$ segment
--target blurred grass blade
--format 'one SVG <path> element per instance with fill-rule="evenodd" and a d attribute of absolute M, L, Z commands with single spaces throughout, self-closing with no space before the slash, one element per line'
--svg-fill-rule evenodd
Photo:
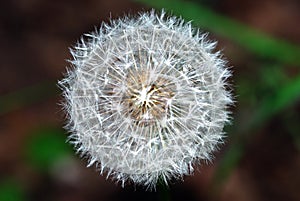
<path fill-rule="evenodd" d="M 244 147 L 248 140 L 249 134 L 254 132 L 262 126 L 267 121 L 274 115 L 280 112 L 285 108 L 293 104 L 300 99 L 300 74 L 294 80 L 290 81 L 286 84 L 278 89 L 274 95 L 265 98 L 257 109 L 256 113 L 252 116 L 249 124 L 246 129 L 240 130 L 234 135 L 230 146 L 228 150 L 222 158 L 215 175 L 214 186 L 217 187 L 221 185 L 227 179 L 231 172 L 238 164 L 244 151 L 243 147 Z"/>
<path fill-rule="evenodd" d="M 252 125 L 249 125 L 249 127 L 259 127 L 274 115 L 281 111 L 285 108 L 291 105 L 297 101 L 300 97 L 300 75 L 297 76 L 297 77 L 287 83 L 283 86 L 279 88 L 278 89 L 273 96 L 266 97 L 262 102 L 261 105 L 258 109 L 253 119 Z"/>
<path fill-rule="evenodd" d="M 219 192 L 219 188 L 221 187 L 223 183 L 228 177 L 234 169 L 237 166 L 243 155 L 244 149 L 244 145 L 243 143 L 235 142 L 231 142 L 230 146 L 225 154 L 222 158 L 220 162 L 214 175 L 211 191 L 212 194 L 216 194 Z"/>
<path fill-rule="evenodd" d="M 296 65 L 300 65 L 300 47 L 295 46 L 284 41 L 272 38 L 269 36 L 233 20 L 229 18 L 218 14 L 208 8 L 198 4 L 192 2 L 176 0 L 134 0 L 138 2 L 144 3 L 155 8 L 164 8 L 168 10 L 172 11 L 176 14 L 181 16 L 187 20 L 191 20 L 194 24 L 202 28 L 212 32 L 218 35 L 229 39 L 237 43 L 241 46 L 258 55 L 262 57 L 272 59 L 275 61 Z"/>

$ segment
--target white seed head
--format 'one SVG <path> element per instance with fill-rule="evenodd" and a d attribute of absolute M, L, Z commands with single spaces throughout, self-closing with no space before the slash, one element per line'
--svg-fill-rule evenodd
<path fill-rule="evenodd" d="M 201 159 L 210 160 L 212 153 L 224 137 L 223 127 L 230 117 L 227 108 L 232 102 L 230 93 L 227 89 L 226 79 L 231 75 L 219 53 L 212 52 L 216 43 L 210 42 L 206 39 L 207 34 L 202 34 L 196 29 L 192 28 L 190 23 L 185 23 L 181 18 L 167 17 L 163 10 L 159 15 L 153 11 L 148 13 L 142 13 L 136 18 L 126 18 L 111 21 L 110 25 L 103 23 L 100 29 L 93 33 L 84 35 L 89 39 L 82 39 L 71 52 L 74 58 L 71 62 L 73 67 L 59 84 L 63 87 L 66 100 L 64 105 L 69 118 L 68 127 L 70 131 L 70 141 L 82 156 L 88 157 L 89 166 L 95 163 L 101 173 L 105 173 L 125 185 L 126 181 L 153 188 L 160 178 L 167 183 L 171 178 L 180 178 L 193 172 L 193 166 L 198 164 Z"/>

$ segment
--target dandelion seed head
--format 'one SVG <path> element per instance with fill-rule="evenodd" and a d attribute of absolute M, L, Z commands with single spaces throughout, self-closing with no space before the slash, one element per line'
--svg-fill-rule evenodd
<path fill-rule="evenodd" d="M 226 81 L 231 75 L 219 52 L 213 52 L 216 44 L 207 40 L 207 34 L 202 34 L 188 23 L 177 17 L 167 17 L 163 11 L 159 14 L 153 11 L 140 14 L 137 18 L 126 18 L 111 21 L 110 25 L 103 23 L 99 30 L 87 35 L 88 39 L 82 39 L 71 51 L 73 57 L 72 64 L 73 68 L 60 83 L 64 91 L 64 95 L 66 99 L 65 106 L 69 121 L 67 127 L 71 133 L 69 139 L 81 155 L 88 157 L 89 162 L 88 166 L 96 164 L 101 173 L 105 173 L 125 185 L 126 181 L 153 188 L 160 177 L 167 183 L 171 178 L 180 178 L 193 172 L 193 166 L 198 164 L 200 160 L 210 160 L 213 152 L 224 137 L 223 127 L 230 117 L 227 108 L 232 102 L 231 94 L 228 90 Z"/>

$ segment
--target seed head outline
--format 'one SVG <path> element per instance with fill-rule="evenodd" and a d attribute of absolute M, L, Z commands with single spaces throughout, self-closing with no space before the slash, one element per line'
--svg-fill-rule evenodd
<path fill-rule="evenodd" d="M 180 18 L 174 17 L 167 17 L 164 11 L 159 14 L 153 11 L 141 13 L 137 18 L 125 18 L 111 21 L 110 25 L 103 23 L 98 31 L 85 35 L 88 39 L 82 39 L 71 51 L 73 58 L 71 62 L 73 69 L 69 70 L 65 78 L 59 82 L 63 89 L 65 98 L 64 107 L 68 116 L 67 128 L 70 132 L 69 140 L 81 155 L 88 158 L 89 162 L 88 167 L 95 163 L 101 174 L 105 173 L 124 185 L 128 182 L 153 188 L 160 177 L 166 184 L 173 178 L 181 178 L 185 175 L 190 175 L 200 160 L 211 160 L 212 153 L 223 140 L 224 135 L 223 128 L 229 121 L 228 105 L 233 104 L 227 81 L 231 74 L 221 56 L 220 52 L 213 52 L 216 44 L 207 40 L 207 34 L 203 34 Z"/>

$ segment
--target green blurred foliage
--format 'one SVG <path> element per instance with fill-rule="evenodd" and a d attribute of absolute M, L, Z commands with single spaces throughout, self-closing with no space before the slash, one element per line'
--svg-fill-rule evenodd
<path fill-rule="evenodd" d="M 14 179 L 5 179 L 0 182 L 0 201 L 24 201 L 26 200 L 24 194 L 23 190 L 18 182 L 13 180 Z"/>
<path fill-rule="evenodd" d="M 66 136 L 63 130 L 50 127 L 51 128 L 43 127 L 45 128 L 40 128 L 31 133 L 31 137 L 27 141 L 25 149 L 26 157 L 29 163 L 34 167 L 42 171 L 47 171 L 58 161 L 68 155 L 72 154 L 72 149 L 70 145 L 66 143 Z"/>

